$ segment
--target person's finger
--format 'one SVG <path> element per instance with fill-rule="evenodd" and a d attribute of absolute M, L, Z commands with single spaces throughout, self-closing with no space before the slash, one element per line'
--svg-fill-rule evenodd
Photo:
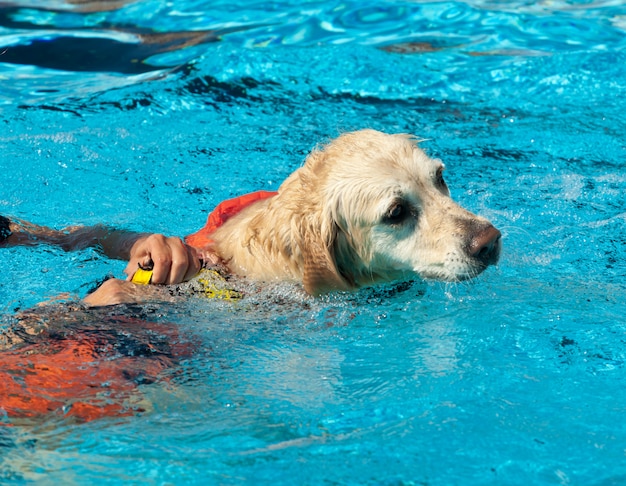
<path fill-rule="evenodd" d="M 183 243 L 180 238 L 168 238 L 168 245 L 171 251 L 171 263 L 168 282 L 166 283 L 172 284 L 176 284 L 189 279 L 197 274 L 200 269 L 200 261 L 195 251 Z"/>
<path fill-rule="evenodd" d="M 138 269 L 149 270 L 153 269 L 153 262 L 150 256 L 148 255 L 141 258 L 134 258 L 130 259 L 125 268 L 122 272 L 127 275 L 126 280 L 128 281 L 132 280 L 133 276 L 137 271 Z"/>
<path fill-rule="evenodd" d="M 173 238 L 167 238 L 167 245 L 169 253 L 169 261 L 167 261 L 168 269 L 168 273 L 166 278 L 164 278 L 163 283 L 170 284 L 179 283 L 186 272 L 189 262 L 186 250 L 179 239 Z"/>
<path fill-rule="evenodd" d="M 165 283 L 169 273 L 169 267 L 171 263 L 171 252 L 163 235 L 153 234 L 141 240 L 131 251 L 131 257 L 124 271 L 127 276 L 127 280 L 132 280 L 133 276 L 138 268 L 147 269 L 156 269 L 156 276 L 153 276 L 152 283 Z"/>
<path fill-rule="evenodd" d="M 152 278 L 151 283 L 156 284 L 165 284 L 169 283 L 169 277 L 172 265 L 172 262 L 170 250 L 169 249 L 164 253 L 160 252 L 160 253 L 152 255 L 153 266 L 152 269 Z"/>
<path fill-rule="evenodd" d="M 152 279 L 151 283 L 156 284 L 163 284 L 168 283 L 169 279 L 170 270 L 172 262 L 172 252 L 168 242 L 168 238 L 160 234 L 153 234 L 145 242 L 145 250 L 142 255 L 149 257 L 149 262 L 142 262 L 145 264 L 151 262 L 152 273 Z"/>
<path fill-rule="evenodd" d="M 189 246 L 185 246 L 188 253 L 188 257 L 190 262 L 188 266 L 185 274 L 182 281 L 187 281 L 196 276 L 200 271 L 202 267 L 202 261 L 200 257 L 195 249 Z"/>
<path fill-rule="evenodd" d="M 201 249 L 193 248 L 193 250 L 198 257 L 203 263 L 206 266 L 214 266 L 219 264 L 220 260 L 217 254 L 213 250 L 209 249 Z"/>

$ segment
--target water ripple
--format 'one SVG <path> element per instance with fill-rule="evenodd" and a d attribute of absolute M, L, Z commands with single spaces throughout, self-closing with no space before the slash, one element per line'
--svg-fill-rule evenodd
<path fill-rule="evenodd" d="M 369 56 L 354 49 L 356 80 L 360 87 L 348 89 L 350 96 L 404 99 L 411 98 L 440 99 L 452 90 L 465 97 L 473 92 L 467 66 L 483 66 L 478 73 L 491 96 L 501 96 L 519 88 L 537 96 L 555 84 L 572 85 L 571 80 L 546 76 L 535 87 L 517 85 L 518 73 L 511 73 L 511 63 L 518 59 L 566 54 L 570 52 L 620 54 L 626 46 L 625 24 L 626 8 L 615 2 L 593 2 L 584 8 L 564 2 L 534 4 L 519 2 L 516 9 L 498 3 L 434 2 L 430 3 L 376 2 L 366 6 L 355 1 L 294 3 L 277 1 L 271 4 L 216 2 L 208 11 L 195 1 L 175 6 L 154 1 L 143 4 L 117 4 L 103 11 L 94 11 L 94 5 L 73 9 L 61 2 L 50 8 L 0 6 L 0 75 L 3 85 L 0 103 L 8 104 L 17 99 L 26 104 L 76 95 L 83 97 L 96 92 L 171 76 L 179 67 L 194 64 L 210 64 L 216 54 L 215 44 L 225 44 L 222 54 L 229 50 L 244 58 L 239 49 L 251 48 L 275 51 L 273 47 L 286 45 L 304 48 L 303 53 L 293 51 L 295 57 L 311 59 L 311 47 L 327 49 L 313 54 L 317 65 L 329 64 L 325 58 L 335 56 L 331 46 L 350 44 L 378 47 L 403 59 L 380 57 L 378 66 L 361 68 L 358 60 Z M 397 72 L 400 79 L 397 86 L 378 83 L 374 77 L 388 65 Z M 228 73 L 230 61 L 222 55 L 209 75 L 216 77 L 218 82 L 230 82 L 215 75 Z M 424 67 L 416 74 L 415 62 L 403 58 L 408 54 L 419 54 Z M 322 86 L 322 92 L 342 95 L 344 90 Z M 470 61 L 468 56 L 484 59 Z"/>

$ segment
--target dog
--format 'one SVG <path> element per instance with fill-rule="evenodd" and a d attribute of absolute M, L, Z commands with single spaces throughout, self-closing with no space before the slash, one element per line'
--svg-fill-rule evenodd
<path fill-rule="evenodd" d="M 350 290 L 418 275 L 425 279 L 460 281 L 473 278 L 498 261 L 501 249 L 501 233 L 487 220 L 464 209 L 453 201 L 443 177 L 444 166 L 441 161 L 430 158 L 419 148 L 417 139 L 406 134 L 391 135 L 372 130 L 362 130 L 342 135 L 322 149 L 314 150 L 307 158 L 304 165 L 289 176 L 280 187 L 276 196 L 256 202 L 228 220 L 212 234 L 213 249 L 232 273 L 258 280 L 282 280 L 302 283 L 306 292 L 314 296 L 336 290 Z"/>

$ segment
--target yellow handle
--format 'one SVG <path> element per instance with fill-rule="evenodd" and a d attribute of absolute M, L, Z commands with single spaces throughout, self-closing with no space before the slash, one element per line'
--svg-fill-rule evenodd
<path fill-rule="evenodd" d="M 133 283 L 142 285 L 146 285 L 150 284 L 153 272 L 152 270 L 145 270 L 138 268 L 133 276 L 132 281 Z"/>

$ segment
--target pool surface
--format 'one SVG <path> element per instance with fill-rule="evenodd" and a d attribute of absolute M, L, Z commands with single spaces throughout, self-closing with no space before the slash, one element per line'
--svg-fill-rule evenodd
<path fill-rule="evenodd" d="M 69 413 L 73 402 L 29 421 L 0 418 L 0 484 L 417 484 L 424 485 L 549 484 L 617 485 L 626 483 L 626 6 L 620 1 L 469 1 L 429 2 L 285 1 L 55 2 L 17 1 L 0 5 L 0 213 L 55 227 L 103 222 L 130 230 L 186 235 L 202 227 L 209 211 L 224 199 L 255 190 L 275 190 L 314 147 L 352 129 L 373 128 L 391 133 L 408 132 L 428 140 L 421 147 L 447 164 L 446 179 L 457 202 L 491 220 L 504 234 L 501 262 L 470 283 L 452 284 L 418 281 L 309 300 L 298 288 L 277 284 L 260 287 L 238 303 L 192 298 L 176 303 L 53 315 L 50 319 L 62 343 L 89 331 L 101 348 L 86 368 L 95 372 L 111 365 L 129 374 L 134 389 L 120 395 L 106 379 L 94 385 L 101 403 L 125 412 L 82 423 Z M 0 249 L 0 327 L 10 327 L 16 313 L 66 292 L 81 297 L 106 274 L 122 276 L 124 262 L 108 260 L 91 249 L 72 253 L 43 247 Z M 156 335 L 164 357 L 154 361 L 141 345 Z"/>

